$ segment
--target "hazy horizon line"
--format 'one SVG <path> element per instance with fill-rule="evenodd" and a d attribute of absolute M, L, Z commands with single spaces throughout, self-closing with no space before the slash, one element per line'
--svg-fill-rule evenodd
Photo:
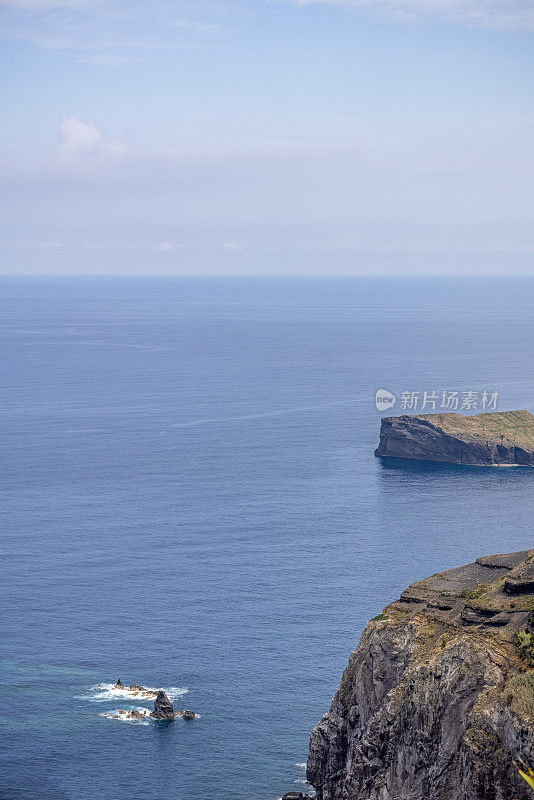
<path fill-rule="evenodd" d="M 170 279 L 193 278 L 211 278 L 224 279 L 247 278 L 317 278 L 350 279 L 421 278 L 430 280 L 440 278 L 477 278 L 481 279 L 502 278 L 519 278 L 534 279 L 534 273 L 521 273 L 499 272 L 488 273 L 463 271 L 456 273 L 451 272 L 433 273 L 412 272 L 400 273 L 299 273 L 282 272 L 278 273 L 188 273 L 153 273 L 143 272 L 99 273 L 90 272 L 84 273 L 22 273 L 0 272 L 0 278 L 15 278 L 26 279 L 39 278 L 90 279 L 101 278 L 105 279 L 124 278 L 163 278 Z"/>

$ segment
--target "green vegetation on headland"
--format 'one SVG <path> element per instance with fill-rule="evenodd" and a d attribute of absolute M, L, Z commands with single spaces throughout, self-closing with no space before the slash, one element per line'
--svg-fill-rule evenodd
<path fill-rule="evenodd" d="M 526 410 L 481 413 L 477 415 L 467 416 L 457 413 L 417 415 L 421 419 L 426 420 L 449 434 L 464 437 L 469 437 L 480 442 L 507 440 L 517 446 L 534 447 L 534 416 Z"/>

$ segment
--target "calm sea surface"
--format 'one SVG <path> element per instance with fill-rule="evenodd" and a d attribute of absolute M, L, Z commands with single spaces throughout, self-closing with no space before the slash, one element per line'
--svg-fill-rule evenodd
<path fill-rule="evenodd" d="M 366 622 L 410 582 L 485 554 L 534 547 L 534 470 L 454 467 L 415 463 L 383 464 L 373 457 L 381 418 L 374 405 L 375 391 L 500 391 L 499 409 L 534 408 L 534 281 L 526 279 L 343 280 L 253 279 L 2 280 L 0 287 L 2 361 L 1 460 L 2 561 L 0 797 L 4 800 L 216 800 L 271 800 L 302 785 L 309 731 L 328 706 L 344 666 Z M 189 707 L 201 715 L 193 722 L 131 724 L 101 715 L 142 704 L 112 696 L 104 687 L 121 676 L 126 681 L 170 689 L 178 707 Z"/>

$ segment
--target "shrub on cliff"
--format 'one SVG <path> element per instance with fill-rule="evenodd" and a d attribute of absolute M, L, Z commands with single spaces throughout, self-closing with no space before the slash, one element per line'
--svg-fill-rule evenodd
<path fill-rule="evenodd" d="M 534 637 L 532 633 L 525 631 L 519 631 L 514 637 L 514 643 L 518 648 L 522 657 L 530 666 L 534 666 Z"/>

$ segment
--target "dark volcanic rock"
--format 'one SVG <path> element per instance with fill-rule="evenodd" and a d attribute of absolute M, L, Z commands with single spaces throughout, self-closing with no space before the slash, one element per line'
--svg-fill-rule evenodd
<path fill-rule="evenodd" d="M 513 595 L 534 594 L 534 579 L 520 579 L 516 580 L 506 580 L 504 586 L 504 591 L 509 594 Z"/>
<path fill-rule="evenodd" d="M 196 716 L 194 712 L 190 710 L 184 710 L 180 712 L 181 715 L 184 720 L 190 720 L 195 719 L 195 715 Z"/>
<path fill-rule="evenodd" d="M 472 465 L 509 465 L 534 466 L 534 416 L 525 410 L 519 411 L 485 413 L 467 417 L 456 413 L 409 415 L 382 418 L 379 445 L 375 452 L 375 456 L 413 459 Z"/>
<path fill-rule="evenodd" d="M 124 689 L 125 687 L 121 678 L 119 678 L 113 688 L 118 689 Z"/>
<path fill-rule="evenodd" d="M 174 719 L 176 715 L 172 704 L 166 694 L 163 690 L 159 690 L 154 703 L 154 711 L 151 712 L 150 716 L 157 719 Z"/>
<path fill-rule="evenodd" d="M 534 580 L 534 550 L 480 559 L 466 566 L 440 573 L 413 585 L 366 627 L 356 651 L 352 653 L 330 708 L 311 735 L 306 778 L 316 788 L 318 800 L 520 800 L 531 800 L 530 790 L 517 774 L 513 760 L 534 765 L 534 670 L 516 642 L 530 635 L 534 650 L 534 593 L 507 594 L 506 586 L 521 581 L 524 589 Z"/>
<path fill-rule="evenodd" d="M 127 713 L 128 718 L 133 719 L 142 719 L 145 715 L 137 710 L 138 709 L 133 709 Z"/>

